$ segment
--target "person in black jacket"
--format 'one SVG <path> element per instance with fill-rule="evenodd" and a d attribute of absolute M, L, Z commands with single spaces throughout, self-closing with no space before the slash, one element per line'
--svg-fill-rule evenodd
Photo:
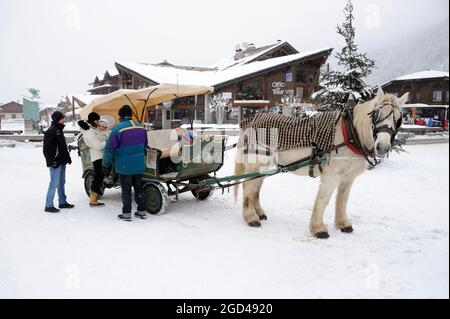
<path fill-rule="evenodd" d="M 60 209 L 72 208 L 75 206 L 68 203 L 65 191 L 65 181 L 66 165 L 71 164 L 72 162 L 68 149 L 63 130 L 65 126 L 64 121 L 64 116 L 61 112 L 57 111 L 52 114 L 52 124 L 46 132 L 44 136 L 44 142 L 43 151 L 46 161 L 47 166 L 50 171 L 50 182 L 47 193 L 45 211 L 51 213 L 58 213 L 60 210 L 54 207 L 54 199 L 56 190 L 58 191 L 59 205 Z"/>

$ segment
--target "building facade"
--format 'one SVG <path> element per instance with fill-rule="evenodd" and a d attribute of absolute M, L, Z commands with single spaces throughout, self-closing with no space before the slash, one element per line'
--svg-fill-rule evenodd
<path fill-rule="evenodd" d="M 400 96 L 408 92 L 410 93 L 408 103 L 403 107 L 414 116 L 414 118 L 433 119 L 437 121 L 441 126 L 449 118 L 448 109 L 450 97 L 449 90 L 449 72 L 427 70 L 403 76 L 395 79 L 383 85 L 382 84 L 383 91 Z"/>
<path fill-rule="evenodd" d="M 321 69 L 326 62 L 333 49 L 318 50 L 301 53 L 287 42 L 278 41 L 274 44 L 261 47 L 257 47 L 252 44 L 244 44 L 237 46 L 233 54 L 208 67 L 198 67 L 174 65 L 166 61 L 157 64 L 143 63 L 116 62 L 117 74 L 113 76 L 107 71 L 103 77 L 97 76 L 89 92 L 97 94 L 106 94 L 118 89 L 139 89 L 164 83 L 175 83 L 191 85 L 205 85 L 214 87 L 214 94 L 220 94 L 230 100 L 231 106 L 224 116 L 224 122 L 236 124 L 241 120 L 259 112 L 275 111 L 284 95 L 294 95 L 299 97 L 303 103 L 310 103 L 312 94 L 319 89 L 319 81 Z M 217 123 L 217 118 L 210 108 L 210 96 L 200 96 L 173 100 L 170 107 L 161 105 L 149 110 L 146 121 L 153 124 L 155 129 L 168 128 L 167 125 L 175 127 L 194 121 L 198 123 Z M 109 91 L 104 91 L 106 85 Z"/>
<path fill-rule="evenodd" d="M 233 79 L 227 82 L 215 85 L 215 92 L 219 94 L 224 94 L 232 97 L 233 105 L 233 110 L 226 114 L 226 121 L 230 123 L 235 123 L 240 120 L 254 115 L 259 112 L 275 112 L 282 103 L 281 99 L 285 96 L 293 95 L 299 97 L 302 103 L 316 103 L 311 98 L 312 94 L 316 92 L 321 88 L 319 84 L 321 69 L 328 57 L 331 51 L 325 51 L 317 54 L 296 60 L 289 61 L 281 65 L 277 65 L 253 75 L 245 75 L 239 78 Z"/>
<path fill-rule="evenodd" d="M 116 69 L 109 69 L 103 74 L 97 75 L 92 84 L 91 82 L 92 88 L 87 90 L 90 94 L 95 95 L 103 95 L 111 93 L 121 88 L 120 81 L 120 75 Z"/>
<path fill-rule="evenodd" d="M 448 105 L 450 96 L 449 93 L 449 72 L 433 71 L 424 71 L 400 77 L 385 84 L 382 87 L 386 92 L 396 94 L 400 96 L 408 92 L 410 93 L 410 98 L 408 102 L 411 104 L 444 105 Z"/>
<path fill-rule="evenodd" d="M 23 105 L 20 103 L 13 101 L 8 103 L 7 103 L 0 106 L 1 112 L 1 116 L 2 120 L 22 120 L 23 118 Z"/>

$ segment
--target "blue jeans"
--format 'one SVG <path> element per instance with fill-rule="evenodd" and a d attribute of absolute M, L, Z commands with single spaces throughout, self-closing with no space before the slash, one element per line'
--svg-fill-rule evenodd
<path fill-rule="evenodd" d="M 54 207 L 54 198 L 57 189 L 58 193 L 59 203 L 60 205 L 68 203 L 65 192 L 65 185 L 66 165 L 62 165 L 57 168 L 49 167 L 50 173 L 50 183 L 48 189 L 46 200 L 46 208 L 50 208 Z"/>

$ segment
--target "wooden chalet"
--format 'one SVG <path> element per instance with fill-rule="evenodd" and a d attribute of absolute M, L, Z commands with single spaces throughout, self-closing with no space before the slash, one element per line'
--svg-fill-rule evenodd
<path fill-rule="evenodd" d="M 237 124 L 239 121 L 256 113 L 274 111 L 284 95 L 295 95 L 301 98 L 303 102 L 307 103 L 311 102 L 311 95 L 319 89 L 319 82 L 320 72 L 327 60 L 333 49 L 330 48 L 305 52 L 300 52 L 287 42 L 279 41 L 274 44 L 261 47 L 257 47 L 252 44 L 245 44 L 238 46 L 233 54 L 208 67 L 198 67 L 174 65 L 166 61 L 157 64 L 126 62 L 115 62 L 118 73 L 114 88 L 137 89 L 164 83 L 172 83 L 213 86 L 216 94 L 221 94 L 232 100 L 232 111 L 227 113 L 225 117 L 225 123 Z M 199 123 L 215 123 L 215 118 L 208 106 L 209 96 L 200 96 L 175 100 L 170 108 L 162 106 L 149 111 L 147 121 L 153 124 L 156 129 L 164 127 L 164 123 L 170 122 L 173 128 L 189 122 L 193 114 L 194 120 Z M 98 75 L 89 93 L 102 94 L 101 88 L 106 84 L 105 77 L 102 81 Z"/>
<path fill-rule="evenodd" d="M 382 85 L 383 90 L 389 93 L 401 96 L 407 92 L 410 93 L 408 102 L 404 109 L 413 114 L 413 117 L 426 118 L 432 118 L 444 125 L 444 122 L 449 119 L 448 111 L 450 95 L 449 92 L 449 72 L 436 71 L 432 70 L 428 70 L 402 76 Z"/>

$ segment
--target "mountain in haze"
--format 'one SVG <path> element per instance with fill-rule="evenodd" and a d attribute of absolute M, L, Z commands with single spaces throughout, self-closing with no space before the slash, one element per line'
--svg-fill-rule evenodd
<path fill-rule="evenodd" d="M 444 71 L 449 71 L 449 18 L 447 20 L 432 27 L 423 30 L 414 34 L 408 35 L 394 44 L 390 44 L 377 50 L 369 51 L 369 56 L 375 59 L 377 68 L 367 81 L 372 85 L 381 84 L 400 76 L 416 72 L 430 69 Z"/>

